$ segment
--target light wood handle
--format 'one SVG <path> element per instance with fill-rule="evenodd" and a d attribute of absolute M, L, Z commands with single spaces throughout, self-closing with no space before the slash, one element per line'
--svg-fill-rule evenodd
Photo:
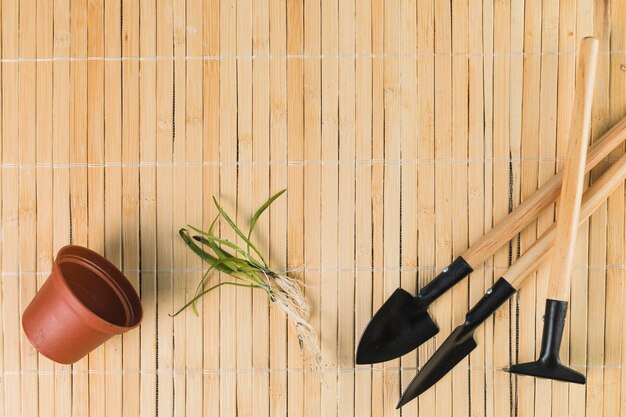
<path fill-rule="evenodd" d="M 573 261 L 583 188 L 585 157 L 590 134 L 591 115 L 597 58 L 599 43 L 596 38 L 584 38 L 581 43 L 579 58 L 576 74 L 575 92 L 570 131 L 569 140 L 563 172 L 563 183 L 560 195 L 555 236 L 556 245 L 553 251 L 550 276 L 547 295 L 549 299 L 567 301 L 569 296 L 571 276 Z"/>
<path fill-rule="evenodd" d="M 470 266 L 475 268 L 481 264 L 497 250 L 509 241 L 537 217 L 542 210 L 557 199 L 562 182 L 562 173 L 558 173 L 547 182 L 532 195 L 526 199 L 514 210 L 488 232 L 475 242 L 461 255 Z M 615 125 L 593 144 L 587 155 L 585 169 L 588 173 L 594 167 L 620 144 L 626 140 L 626 115 Z"/>
<path fill-rule="evenodd" d="M 527 249 L 507 271 L 502 275 L 514 288 L 520 288 L 524 281 L 544 263 L 551 257 L 553 247 L 555 242 L 556 226 L 552 225 L 531 247 Z M 579 226 L 602 204 L 615 189 L 619 185 L 626 179 L 626 155 L 623 155 L 620 159 L 613 164 L 603 175 L 594 182 L 592 186 L 584 193 L 581 205 L 579 221 Z"/>

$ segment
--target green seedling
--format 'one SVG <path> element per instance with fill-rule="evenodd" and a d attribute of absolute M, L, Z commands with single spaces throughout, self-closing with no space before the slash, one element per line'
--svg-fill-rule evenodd
<path fill-rule="evenodd" d="M 304 295 L 302 282 L 284 273 L 277 272 L 269 266 L 257 247 L 251 240 L 252 232 L 260 217 L 286 190 L 282 190 L 271 197 L 257 209 L 251 218 L 247 233 L 240 229 L 215 198 L 212 199 L 219 212 L 206 231 L 189 225 L 179 230 L 180 235 L 186 245 L 204 261 L 209 265 L 198 285 L 192 298 L 171 316 L 177 316 L 189 307 L 198 316 L 197 302 L 208 293 L 222 286 L 233 286 L 260 289 L 266 292 L 272 303 L 285 313 L 296 329 L 300 346 L 314 355 L 319 366 L 320 350 L 318 344 L 316 331 L 308 321 L 311 309 Z M 223 219 L 222 226 L 230 227 L 244 244 L 239 244 L 219 237 L 216 228 L 219 218 Z M 234 279 L 207 286 L 211 272 L 220 272 Z"/>

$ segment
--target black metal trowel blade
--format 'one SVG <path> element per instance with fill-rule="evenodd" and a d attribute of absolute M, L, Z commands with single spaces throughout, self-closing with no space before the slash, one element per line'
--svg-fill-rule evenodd
<path fill-rule="evenodd" d="M 463 326 L 458 326 L 427 362 L 413 379 L 402 395 L 397 407 L 398 409 L 427 390 L 440 380 L 464 358 L 469 355 L 471 351 L 475 349 L 477 345 L 473 337 L 473 329 L 469 334 Z"/>
<path fill-rule="evenodd" d="M 476 328 L 486 320 L 515 292 L 515 288 L 510 285 L 504 278 L 500 278 L 486 293 L 480 301 L 466 314 L 465 321 L 462 325 L 458 326 L 435 352 L 414 378 L 404 392 L 397 406 L 398 409 L 424 392 L 441 379 L 475 348 L 477 344 L 473 337 Z"/>
<path fill-rule="evenodd" d="M 438 333 L 439 329 L 427 311 L 429 305 L 441 295 L 471 272 L 472 268 L 462 257 L 458 257 L 433 280 L 420 290 L 419 294 L 415 297 L 403 289 L 399 288 L 391 295 L 374 316 L 365 329 L 357 348 L 356 357 L 356 364 L 369 364 L 382 362 L 397 358 L 415 349 Z"/>
<path fill-rule="evenodd" d="M 362 335 L 356 353 L 356 364 L 363 364 L 378 363 L 397 358 L 413 350 L 437 334 L 439 329 L 429 315 L 426 308 L 420 304 L 420 300 L 399 287 L 381 307 L 369 323 Z"/>

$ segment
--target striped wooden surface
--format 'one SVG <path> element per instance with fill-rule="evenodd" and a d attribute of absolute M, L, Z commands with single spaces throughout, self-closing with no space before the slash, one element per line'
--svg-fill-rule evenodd
<path fill-rule="evenodd" d="M 568 134 L 578 39 L 591 34 L 601 39 L 592 126 L 594 140 L 626 114 L 626 2 L 618 0 L 498 0 L 299 0 L 0 0 L 1 188 L 0 416 L 253 416 L 257 417 L 478 416 L 626 416 L 625 197 L 623 184 L 579 231 L 564 358 L 588 376 L 587 386 L 572 386 L 511 376 L 501 368 L 536 356 L 549 271 L 545 267 L 477 333 L 478 349 L 435 387 L 399 411 L 394 408 L 403 387 L 495 278 L 554 221 L 553 207 L 432 307 L 442 332 L 416 352 L 378 366 L 354 366 L 355 343 L 372 313 L 398 285 L 414 292 L 562 167 Z M 141 328 L 111 341 L 73 366 L 56 365 L 35 352 L 21 331 L 20 314 L 47 276 L 56 250 L 70 242 L 95 248 L 122 269 L 140 292 L 146 314 Z M 177 237 L 178 228 L 188 223 L 206 227 L 216 213 L 210 198 L 215 195 L 243 223 L 258 204 L 283 187 L 289 190 L 260 222 L 254 236 L 277 270 L 300 271 L 314 309 L 311 319 L 321 338 L 323 372 L 314 371 L 310 358 L 302 358 L 294 331 L 262 292 L 224 287 L 204 298 L 199 319 L 191 311 L 172 319 L 169 315 L 191 295 L 205 267 Z M 624 150 L 623 144 L 589 176 L 596 179 Z M 227 227 L 222 236 L 236 238 Z"/>

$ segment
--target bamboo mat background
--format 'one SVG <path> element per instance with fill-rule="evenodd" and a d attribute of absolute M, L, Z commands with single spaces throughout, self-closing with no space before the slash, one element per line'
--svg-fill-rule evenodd
<path fill-rule="evenodd" d="M 415 353 L 374 367 L 354 365 L 355 342 L 375 309 L 399 285 L 414 292 L 560 168 L 567 140 L 578 38 L 593 34 L 602 40 L 593 114 L 593 139 L 626 114 L 626 1 L 576 1 L 293 0 L 1 0 L 1 270 L 0 411 L 5 416 L 416 416 L 626 416 L 626 354 L 624 309 L 625 237 L 623 184 L 580 231 L 565 351 L 572 365 L 588 375 L 586 387 L 509 376 L 501 368 L 536 356 L 548 271 L 543 269 L 477 333 L 478 348 L 438 385 L 398 412 L 394 409 L 402 388 L 496 277 L 553 222 L 553 207 L 432 308 L 442 332 Z M 49 272 L 56 250 L 69 242 L 90 246 L 122 268 L 140 292 L 146 314 L 141 328 L 113 340 L 71 367 L 55 364 L 35 353 L 21 331 L 19 316 Z M 204 298 L 199 319 L 189 312 L 174 319 L 168 316 L 193 292 L 205 266 L 185 248 L 176 231 L 187 223 L 206 227 L 214 215 L 213 194 L 243 223 L 261 201 L 284 187 L 289 190 L 261 221 L 254 237 L 278 270 L 301 269 L 323 350 L 323 375 L 312 370 L 310 359 L 302 358 L 292 328 L 261 292 L 224 287 Z M 594 178 L 607 168 L 608 160 L 591 173 Z M 609 159 L 613 160 L 625 150 L 622 145 Z"/>

